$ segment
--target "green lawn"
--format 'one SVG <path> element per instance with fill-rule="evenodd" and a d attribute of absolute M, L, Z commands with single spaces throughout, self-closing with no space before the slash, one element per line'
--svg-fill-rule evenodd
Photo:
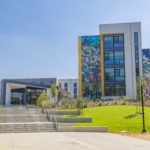
<path fill-rule="evenodd" d="M 136 113 L 136 106 L 127 106 L 123 105 L 119 106 L 117 105 L 115 106 L 104 106 L 89 108 L 85 108 L 83 112 L 83 116 L 82 117 L 91 117 L 93 118 L 93 122 L 91 123 L 79 123 L 75 125 L 80 126 L 107 126 L 109 130 L 109 132 L 119 132 L 123 130 L 125 130 L 128 132 L 141 132 L 142 128 L 142 115 Z M 146 107 L 145 110 L 146 129 L 150 132 L 150 108 Z M 77 117 L 81 117 L 82 116 L 75 116 Z"/>

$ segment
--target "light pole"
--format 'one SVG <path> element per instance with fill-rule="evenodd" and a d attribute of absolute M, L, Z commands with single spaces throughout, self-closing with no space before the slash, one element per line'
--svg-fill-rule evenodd
<path fill-rule="evenodd" d="M 142 124 L 143 126 L 141 134 L 142 133 L 146 133 L 145 124 L 145 118 L 144 109 L 144 105 L 143 92 L 143 86 L 141 84 L 141 93 L 142 107 Z"/>

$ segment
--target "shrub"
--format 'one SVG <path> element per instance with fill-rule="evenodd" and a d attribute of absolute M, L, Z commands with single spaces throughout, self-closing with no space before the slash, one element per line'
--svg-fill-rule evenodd
<path fill-rule="evenodd" d="M 47 101 L 43 101 L 42 104 L 43 108 L 51 108 L 53 106 Z"/>
<path fill-rule="evenodd" d="M 99 103 L 98 106 L 102 106 L 102 103 Z"/>
<path fill-rule="evenodd" d="M 87 108 L 88 107 L 87 103 L 83 103 L 83 108 Z"/>
<path fill-rule="evenodd" d="M 76 106 L 77 110 L 81 112 L 82 108 L 83 108 L 83 104 L 82 100 L 77 100 L 77 102 Z"/>

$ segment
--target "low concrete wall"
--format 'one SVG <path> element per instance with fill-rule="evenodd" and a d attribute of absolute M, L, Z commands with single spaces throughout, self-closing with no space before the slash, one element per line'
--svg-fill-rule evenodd
<path fill-rule="evenodd" d="M 53 113 L 56 115 L 80 115 L 80 112 L 78 111 L 57 111 Z"/>
<path fill-rule="evenodd" d="M 61 132 L 108 132 L 108 128 L 104 126 L 97 126 L 93 127 L 87 126 L 82 127 L 68 126 L 58 126 L 58 130 L 56 131 Z"/>
<path fill-rule="evenodd" d="M 50 114 L 61 115 L 80 115 L 81 114 L 80 111 L 56 111 L 48 110 L 48 112 L 52 113 Z M 46 110 L 44 110 L 44 113 L 46 113 Z"/>
<path fill-rule="evenodd" d="M 92 118 L 67 118 L 57 117 L 57 122 L 60 123 L 91 123 L 92 122 Z"/>

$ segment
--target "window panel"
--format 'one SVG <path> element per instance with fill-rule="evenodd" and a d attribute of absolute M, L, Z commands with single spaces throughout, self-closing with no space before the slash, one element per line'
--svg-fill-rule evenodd
<path fill-rule="evenodd" d="M 121 35 L 117 35 L 119 36 L 114 36 L 114 48 L 120 48 L 124 47 L 124 42 L 123 44 L 124 40 L 123 42 L 123 36 Z"/>
<path fill-rule="evenodd" d="M 106 52 L 108 53 L 104 53 L 104 56 L 105 60 L 114 59 L 114 55 L 113 52 Z"/>
<path fill-rule="evenodd" d="M 121 43 L 114 43 L 114 48 L 122 48 L 123 46 L 123 44 Z"/>
<path fill-rule="evenodd" d="M 124 86 L 116 85 L 115 88 L 115 95 L 117 96 L 121 96 L 125 95 L 125 87 Z"/>
<path fill-rule="evenodd" d="M 125 64 L 124 55 L 124 36 L 123 34 L 121 35 L 116 35 L 108 36 L 104 36 L 104 55 L 105 79 L 105 95 L 108 96 L 113 96 L 117 95 L 118 96 L 125 95 L 125 69 L 124 62 Z M 113 42 L 113 46 L 112 44 Z"/>
<path fill-rule="evenodd" d="M 125 70 L 124 69 L 120 69 L 120 76 L 125 76 Z"/>
<path fill-rule="evenodd" d="M 115 69 L 115 76 L 120 76 L 120 69 Z"/>
<path fill-rule="evenodd" d="M 124 43 L 124 39 L 123 35 L 119 35 L 119 43 L 123 43 L 122 44 Z"/>
<path fill-rule="evenodd" d="M 104 48 L 113 48 L 113 36 L 104 36 Z"/>
<path fill-rule="evenodd" d="M 113 82 L 114 80 L 114 68 L 105 68 L 105 82 Z"/>
<path fill-rule="evenodd" d="M 124 81 L 124 77 L 115 77 L 115 81 L 120 81 L 118 82 Z"/>
<path fill-rule="evenodd" d="M 110 76 L 114 76 L 114 68 L 105 68 L 105 73 L 109 74 Z"/>
<path fill-rule="evenodd" d="M 124 59 L 124 52 L 122 51 L 115 51 L 115 59 Z"/>
<path fill-rule="evenodd" d="M 123 65 L 124 64 L 124 60 L 115 60 L 115 64 L 118 65 Z"/>
<path fill-rule="evenodd" d="M 74 83 L 74 87 L 77 87 L 77 83 Z"/>
<path fill-rule="evenodd" d="M 119 36 L 114 36 L 114 43 L 119 43 Z"/>
<path fill-rule="evenodd" d="M 114 64 L 114 60 L 106 60 L 105 63 L 107 65 L 113 65 Z"/>
<path fill-rule="evenodd" d="M 105 94 L 108 96 L 114 96 L 115 94 L 115 90 L 114 86 L 106 86 L 105 89 Z"/>

